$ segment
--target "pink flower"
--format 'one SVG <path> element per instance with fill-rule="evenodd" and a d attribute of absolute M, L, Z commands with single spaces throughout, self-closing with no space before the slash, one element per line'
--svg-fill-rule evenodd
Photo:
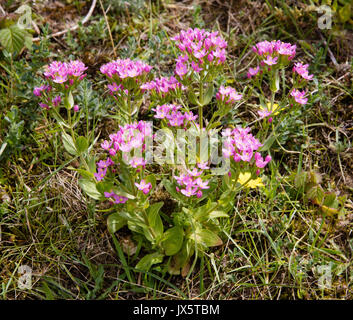
<path fill-rule="evenodd" d="M 155 117 L 153 118 L 162 119 L 166 118 L 169 113 L 171 109 L 171 105 L 158 105 L 155 109 L 153 108 L 151 109 L 157 113 L 153 116 Z"/>
<path fill-rule="evenodd" d="M 113 192 L 104 192 L 104 196 L 107 198 L 112 198 L 114 199 L 114 203 L 117 204 L 125 203 L 128 199 L 126 197 L 120 196 L 116 194 Z"/>
<path fill-rule="evenodd" d="M 309 65 L 307 64 L 303 65 L 302 63 L 295 63 L 294 68 L 293 66 L 293 71 L 297 73 L 303 78 L 307 80 L 311 80 L 313 79 L 314 75 L 309 75 L 308 69 Z"/>
<path fill-rule="evenodd" d="M 242 161 L 249 162 L 251 161 L 253 155 L 253 151 L 251 150 L 246 150 L 248 151 L 243 151 L 241 155 L 240 154 L 240 158 Z"/>
<path fill-rule="evenodd" d="M 195 168 L 192 170 L 187 169 L 187 171 L 191 176 L 196 177 L 200 176 L 202 173 L 202 171 L 198 171 L 197 168 Z"/>
<path fill-rule="evenodd" d="M 152 67 L 142 61 L 138 60 L 137 61 L 133 61 L 129 59 L 118 59 L 108 63 L 101 66 L 100 71 L 104 74 L 110 78 L 115 77 L 121 80 L 127 78 L 134 78 L 142 76 L 149 73 Z"/>
<path fill-rule="evenodd" d="M 33 93 L 35 96 L 41 96 L 42 91 L 46 89 L 44 88 L 47 86 L 42 85 L 44 86 L 36 87 L 34 88 Z"/>
<path fill-rule="evenodd" d="M 130 165 L 134 168 L 136 168 L 140 166 L 143 167 L 145 167 L 146 163 L 144 159 L 145 158 L 139 157 L 135 157 L 130 161 Z"/>
<path fill-rule="evenodd" d="M 290 94 L 295 100 L 298 103 L 302 105 L 305 105 L 307 103 L 308 99 L 304 97 L 306 94 L 306 92 L 304 91 L 300 92 L 302 91 L 296 89 L 292 89 L 291 93 Z"/>
<path fill-rule="evenodd" d="M 200 162 L 202 163 L 197 163 L 197 165 L 201 170 L 205 170 L 210 169 L 210 167 L 206 165 L 209 163 L 205 162 Z"/>
<path fill-rule="evenodd" d="M 225 131 L 222 133 L 225 140 L 223 144 L 222 152 L 224 157 L 233 159 L 236 162 L 244 161 L 252 165 L 254 159 L 256 164 L 262 165 L 262 164 L 266 165 L 262 159 L 260 153 L 256 152 L 262 145 L 250 132 L 250 128 L 243 128 L 237 127 L 236 129 L 230 130 Z M 269 160 L 269 158 L 266 158 L 266 164 Z"/>
<path fill-rule="evenodd" d="M 289 43 L 285 43 L 279 40 L 274 40 L 270 42 L 268 41 L 263 41 L 256 44 L 252 49 L 257 55 L 265 57 L 269 55 L 271 55 L 271 56 L 276 53 L 283 56 L 287 56 L 290 61 L 294 56 L 296 52 L 296 46 Z"/>
<path fill-rule="evenodd" d="M 185 69 L 189 63 L 195 72 L 201 72 L 201 65 L 205 63 L 209 65 L 216 65 L 224 63 L 226 59 L 226 52 L 227 42 L 220 36 L 218 32 L 208 32 L 203 29 L 194 28 L 196 29 L 189 28 L 188 30 L 183 30 L 176 36 L 171 39 L 176 42 L 177 47 L 183 55 L 178 57 L 177 61 L 177 68 L 176 73 L 182 76 L 186 74 Z"/>
<path fill-rule="evenodd" d="M 108 142 L 106 139 L 101 145 L 101 147 L 105 150 L 107 150 L 111 147 L 112 143 L 113 142 Z"/>
<path fill-rule="evenodd" d="M 39 106 L 42 108 L 49 110 L 49 106 L 47 104 L 43 103 L 39 103 Z"/>
<path fill-rule="evenodd" d="M 94 173 L 94 175 L 97 181 L 99 181 L 103 180 L 106 175 L 107 171 L 107 167 L 98 167 L 98 172 L 96 173 Z"/>
<path fill-rule="evenodd" d="M 115 163 L 114 162 L 114 161 L 109 158 L 109 157 L 104 161 L 105 160 L 100 160 L 97 164 L 98 168 L 104 169 L 102 168 L 107 168 Z"/>
<path fill-rule="evenodd" d="M 250 80 L 250 78 L 257 75 L 260 69 L 260 67 L 258 66 L 255 68 L 249 68 L 247 75 L 247 76 Z"/>
<path fill-rule="evenodd" d="M 279 57 L 274 57 L 274 58 L 270 56 L 269 56 L 264 60 L 263 61 L 264 63 L 270 66 L 273 65 L 277 64 L 278 58 Z"/>
<path fill-rule="evenodd" d="M 197 187 L 193 187 L 189 185 L 185 189 L 181 189 L 181 193 L 188 197 L 195 195 L 197 192 Z"/>
<path fill-rule="evenodd" d="M 204 181 L 200 178 L 197 178 L 195 182 L 196 182 L 197 186 L 201 189 L 209 189 L 210 187 L 208 185 L 209 181 Z"/>
<path fill-rule="evenodd" d="M 263 158 L 260 153 L 256 152 L 254 158 L 255 158 L 256 166 L 259 168 L 264 168 L 267 164 L 267 163 L 271 161 L 271 156 L 266 156 L 265 161 Z"/>
<path fill-rule="evenodd" d="M 235 89 L 231 87 L 227 87 L 221 86 L 219 90 L 216 95 L 216 99 L 218 100 L 225 101 L 225 103 L 233 103 L 242 99 L 242 94 L 237 93 Z"/>
<path fill-rule="evenodd" d="M 201 69 L 203 68 L 199 67 L 199 64 L 194 62 L 194 61 L 191 62 L 192 68 L 193 70 L 198 73 L 201 71 L 203 70 Z"/>
<path fill-rule="evenodd" d="M 163 105 L 159 105 L 155 108 L 152 108 L 152 111 L 156 112 L 155 116 L 154 114 L 154 118 L 161 119 L 167 119 L 168 121 L 168 125 L 174 127 L 180 126 L 182 127 L 186 127 L 190 122 L 195 120 L 197 119 L 197 115 L 193 115 L 193 113 L 192 112 L 188 112 L 182 113 L 181 111 L 177 111 L 183 108 L 179 105 L 167 104 Z"/>
<path fill-rule="evenodd" d="M 61 97 L 58 95 L 56 96 L 52 99 L 52 102 L 55 107 L 59 105 L 61 101 Z"/>
<path fill-rule="evenodd" d="M 112 93 L 116 92 L 120 91 L 123 87 L 122 85 L 118 85 L 114 82 L 115 83 L 109 84 L 107 86 L 110 91 L 110 94 L 114 94 Z"/>
<path fill-rule="evenodd" d="M 75 79 L 82 80 L 85 75 L 84 72 L 87 68 L 84 63 L 78 60 L 67 62 L 54 61 L 49 65 L 43 75 L 50 80 L 56 83 L 64 83 L 69 80 L 69 84 L 72 85 Z"/>
<path fill-rule="evenodd" d="M 175 70 L 176 74 L 180 76 L 181 77 L 182 77 L 188 72 L 187 67 L 185 64 L 180 62 L 176 64 L 176 68 Z"/>
<path fill-rule="evenodd" d="M 119 151 L 126 152 L 126 153 L 131 151 L 134 149 L 143 148 L 144 143 L 146 138 L 152 136 L 152 131 L 151 124 L 143 121 L 131 123 L 124 126 L 120 126 L 118 133 L 109 135 L 110 140 L 109 142 L 105 142 L 101 145 L 103 149 L 108 150 L 111 155 L 115 155 Z"/>
<path fill-rule="evenodd" d="M 135 186 L 146 195 L 147 194 L 148 194 L 152 187 L 152 184 L 150 183 L 146 183 L 146 182 L 143 178 L 140 183 L 135 183 Z"/>
<path fill-rule="evenodd" d="M 54 75 L 53 82 L 61 84 L 59 83 L 63 83 L 67 81 L 68 79 L 66 75 L 61 75 L 59 74 L 55 76 Z"/>
<path fill-rule="evenodd" d="M 262 119 L 269 116 L 270 114 L 271 116 L 271 111 L 270 111 L 266 109 L 262 110 L 259 110 L 257 111 L 260 117 L 260 119 Z"/>
<path fill-rule="evenodd" d="M 179 83 L 176 78 L 172 76 L 172 77 L 168 78 L 164 77 L 158 78 L 150 82 L 144 83 L 146 84 L 141 85 L 141 90 L 146 91 L 146 90 L 150 91 L 154 91 L 159 94 L 159 93 L 166 94 L 166 93 L 175 91 L 178 89 L 185 90 L 186 88 Z"/>
<path fill-rule="evenodd" d="M 78 112 L 79 110 L 79 106 L 78 105 L 74 105 L 73 108 L 74 112 Z"/>

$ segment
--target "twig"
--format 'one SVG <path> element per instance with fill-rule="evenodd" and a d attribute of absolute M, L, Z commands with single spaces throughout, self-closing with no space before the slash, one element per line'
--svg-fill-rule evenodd
<path fill-rule="evenodd" d="M 5 17 L 6 13 L 4 9 L 3 9 L 1 5 L 0 6 L 0 10 L 3 16 L 4 15 Z"/>
<path fill-rule="evenodd" d="M 104 9 L 104 7 L 101 0 L 99 0 L 101 8 L 103 12 L 104 18 L 108 29 L 109 35 L 111 42 L 111 46 L 112 44 L 113 52 L 116 59 L 117 56 L 115 48 L 113 39 L 111 31 L 108 20 L 106 13 Z"/>
<path fill-rule="evenodd" d="M 76 25 L 70 28 L 68 28 L 64 30 L 47 36 L 46 38 L 50 38 L 60 36 L 70 31 L 72 31 L 76 30 L 79 26 L 79 24 L 76 24 Z M 85 24 L 90 18 L 95 8 L 97 0 L 93 0 L 91 4 L 91 6 L 87 14 L 81 22 L 83 24 Z M 38 41 L 41 39 L 38 37 L 36 38 L 34 38 L 33 41 Z"/>

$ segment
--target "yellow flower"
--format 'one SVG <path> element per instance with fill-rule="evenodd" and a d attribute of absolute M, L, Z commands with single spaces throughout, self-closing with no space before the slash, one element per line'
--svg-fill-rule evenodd
<path fill-rule="evenodd" d="M 272 110 L 271 107 L 271 103 L 269 103 L 271 102 L 267 103 L 267 108 L 265 108 L 261 105 L 260 104 L 260 109 L 265 111 L 269 111 L 272 113 L 270 114 L 276 115 L 280 112 L 275 110 L 279 109 L 279 105 L 277 104 L 273 104 L 272 106 Z"/>
<path fill-rule="evenodd" d="M 250 172 L 246 172 L 244 173 L 240 173 L 238 180 L 238 184 L 239 182 L 240 184 L 250 188 L 263 187 L 264 185 L 262 182 L 262 180 L 259 176 L 259 178 L 248 180 L 251 178 L 251 174 Z"/>

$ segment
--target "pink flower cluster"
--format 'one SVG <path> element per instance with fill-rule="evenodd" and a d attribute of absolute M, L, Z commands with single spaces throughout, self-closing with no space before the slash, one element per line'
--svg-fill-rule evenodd
<path fill-rule="evenodd" d="M 104 74 L 110 78 L 118 77 L 118 79 L 133 78 L 149 73 L 151 71 L 152 67 L 142 61 L 138 60 L 137 61 L 133 61 L 129 59 L 118 59 L 108 63 L 101 66 L 100 71 Z"/>
<path fill-rule="evenodd" d="M 130 124 L 126 124 L 125 126 L 120 126 L 119 130 L 117 133 L 109 135 L 110 141 L 105 140 L 101 145 L 102 149 L 109 151 L 109 154 L 113 156 L 120 150 L 122 152 L 127 153 L 135 149 L 141 148 L 144 149 L 145 147 L 145 139 L 152 136 L 152 127 L 151 123 L 146 122 L 141 120 L 141 121 Z"/>
<path fill-rule="evenodd" d="M 173 176 L 180 188 L 176 187 L 177 191 L 188 197 L 196 195 L 198 198 L 202 197 L 202 190 L 209 189 L 208 180 L 203 180 L 201 176 L 204 170 L 209 169 L 208 163 L 198 163 L 196 167 L 192 170 L 187 169 L 185 173 L 180 174 L 180 176 Z"/>
<path fill-rule="evenodd" d="M 128 96 L 128 90 L 123 88 L 125 87 L 122 84 L 118 85 L 114 82 L 112 84 L 108 84 L 107 86 L 111 95 L 118 94 L 116 95 L 121 96 L 122 89 L 126 96 L 127 94 Z"/>
<path fill-rule="evenodd" d="M 190 110 L 190 112 L 184 112 L 179 111 L 182 107 L 179 105 L 167 104 L 163 104 L 165 105 L 159 105 L 155 108 L 151 109 L 156 112 L 154 118 L 160 119 L 164 119 L 168 120 L 168 125 L 174 127 L 178 126 L 183 127 L 185 128 L 191 121 L 195 121 L 196 120 L 198 116 L 193 114 Z"/>
<path fill-rule="evenodd" d="M 185 90 L 186 89 L 183 85 L 178 82 L 176 78 L 172 76 L 172 77 L 169 78 L 165 77 L 157 78 L 150 82 L 146 82 L 146 83 L 140 86 L 141 90 L 146 91 L 154 91 L 158 94 L 162 94 L 163 96 L 169 92 L 175 91 L 180 88 L 181 90 Z"/>
<path fill-rule="evenodd" d="M 48 79 L 54 82 L 59 84 L 64 83 L 67 85 L 73 85 L 76 79 L 82 80 L 87 74 L 84 73 L 87 68 L 84 63 L 78 60 L 74 60 L 67 63 L 66 62 L 54 61 L 48 66 L 46 71 L 44 72 L 44 76 Z"/>
<path fill-rule="evenodd" d="M 106 175 L 109 166 L 115 165 L 114 164 L 113 159 L 112 161 L 109 157 L 105 160 L 100 160 L 97 164 L 98 172 L 94 174 L 95 177 L 97 181 L 99 181 L 103 180 Z"/>
<path fill-rule="evenodd" d="M 176 61 L 176 74 L 182 78 L 188 71 L 190 66 L 196 72 L 200 72 L 206 64 L 213 64 L 218 65 L 223 63 L 226 59 L 226 52 L 227 42 L 220 36 L 218 32 L 208 32 L 203 29 L 194 28 L 196 29 L 189 28 L 187 31 L 182 30 L 179 34 L 171 39 L 175 41 L 178 48 L 183 54 L 178 57 Z"/>
<path fill-rule="evenodd" d="M 142 121 L 133 123 L 125 125 L 126 126 L 120 126 L 118 133 L 109 135 L 109 141 L 105 140 L 101 145 L 103 149 L 108 151 L 111 156 L 115 156 L 119 151 L 122 153 L 123 157 L 135 149 L 142 148 L 143 151 L 145 147 L 146 138 L 152 136 L 152 124 Z M 100 160 L 97 164 L 97 171 L 94 175 L 97 181 L 100 181 L 104 179 L 110 166 L 114 165 L 114 161 L 109 157 L 105 160 Z M 104 197 L 112 199 L 115 204 L 125 203 L 128 199 L 113 192 L 104 192 Z M 133 168 L 140 168 L 144 167 L 146 163 L 143 157 L 138 157 L 134 156 L 129 163 Z M 146 183 L 143 179 L 139 183 L 135 183 L 136 187 L 146 195 L 152 187 L 151 183 Z M 116 169 L 112 169 L 113 173 Z"/>
<path fill-rule="evenodd" d="M 62 98 L 59 94 L 55 95 L 55 91 L 62 91 L 62 84 L 65 89 L 69 89 L 71 90 L 87 75 L 84 73 L 87 68 L 84 63 L 78 60 L 66 62 L 54 61 L 48 66 L 46 68 L 44 75 L 49 82 L 49 84 L 43 85 L 39 87 L 35 87 L 33 91 L 34 95 L 42 98 L 42 102 L 39 103 L 40 107 L 48 110 L 52 107 L 58 107 L 62 101 Z M 79 108 L 76 104 L 74 107 L 74 111 L 77 112 Z M 57 85 L 61 86 L 58 90 Z"/>
<path fill-rule="evenodd" d="M 39 87 L 35 87 L 33 91 L 33 94 L 38 97 L 40 97 L 42 94 L 42 92 L 50 92 L 52 88 L 50 87 L 52 86 L 47 85 L 43 85 Z"/>
<path fill-rule="evenodd" d="M 118 204 L 125 203 L 128 199 L 128 198 L 121 196 L 118 195 L 113 192 L 104 192 L 104 196 L 107 198 L 112 199 L 110 198 L 114 199 L 113 203 Z"/>
<path fill-rule="evenodd" d="M 152 187 L 152 184 L 150 183 L 145 183 L 147 182 L 143 179 L 139 182 L 141 183 L 135 183 L 135 185 L 138 189 L 138 190 L 142 191 L 145 195 L 149 193 Z"/>
<path fill-rule="evenodd" d="M 300 75 L 303 79 L 308 80 L 312 80 L 314 76 L 313 74 L 309 75 L 308 68 L 309 68 L 309 64 L 307 64 L 303 65 L 303 64 L 298 62 L 297 64 L 296 62 L 293 68 L 293 72 L 295 72 Z"/>
<path fill-rule="evenodd" d="M 293 88 L 290 94 L 298 104 L 305 105 L 307 103 L 308 99 L 309 98 L 305 98 L 306 92 L 307 91 L 301 91 L 297 89 Z"/>
<path fill-rule="evenodd" d="M 43 102 L 39 103 L 39 105 L 41 108 L 49 110 L 51 106 L 53 107 L 57 107 L 62 101 L 62 99 L 60 95 L 58 95 L 51 99 L 50 97 L 45 97 L 45 103 Z M 34 91 L 33 91 L 36 96 L 40 96 L 42 95 L 42 91 L 44 91 L 44 90 L 38 92 L 36 92 L 36 90 L 40 90 L 41 87 L 37 88 L 35 88 Z M 49 89 L 45 91 L 49 91 L 48 92 L 51 90 Z"/>
<path fill-rule="evenodd" d="M 229 103 L 233 103 L 242 99 L 242 94 L 237 93 L 235 89 L 231 87 L 227 87 L 221 86 L 219 90 L 216 95 L 216 99 L 223 101 L 227 104 Z"/>
<path fill-rule="evenodd" d="M 262 65 L 266 64 L 270 66 L 278 63 L 278 60 L 283 60 L 282 57 L 288 59 L 288 61 L 292 60 L 296 53 L 296 45 L 292 45 L 289 43 L 285 43 L 279 40 L 274 40 L 270 42 L 268 41 L 263 41 L 256 44 L 252 49 L 260 58 L 262 61 Z"/>
<path fill-rule="evenodd" d="M 263 145 L 250 133 L 251 128 L 244 128 L 238 127 L 232 130 L 228 128 L 221 133 L 225 137 L 224 148 L 222 149 L 224 157 L 228 158 L 232 157 L 235 162 L 243 161 L 248 163 L 255 162 L 256 167 L 260 168 L 264 168 L 271 159 L 271 156 L 266 156 L 265 161 L 259 152 L 255 152 Z"/>

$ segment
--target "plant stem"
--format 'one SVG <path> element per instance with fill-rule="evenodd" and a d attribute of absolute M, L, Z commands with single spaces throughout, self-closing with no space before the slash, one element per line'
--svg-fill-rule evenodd
<path fill-rule="evenodd" d="M 202 131 L 203 125 L 203 106 L 200 101 L 200 100 L 203 101 L 203 83 L 201 80 L 199 90 L 200 91 L 199 94 L 199 118 L 200 128 Z"/>

